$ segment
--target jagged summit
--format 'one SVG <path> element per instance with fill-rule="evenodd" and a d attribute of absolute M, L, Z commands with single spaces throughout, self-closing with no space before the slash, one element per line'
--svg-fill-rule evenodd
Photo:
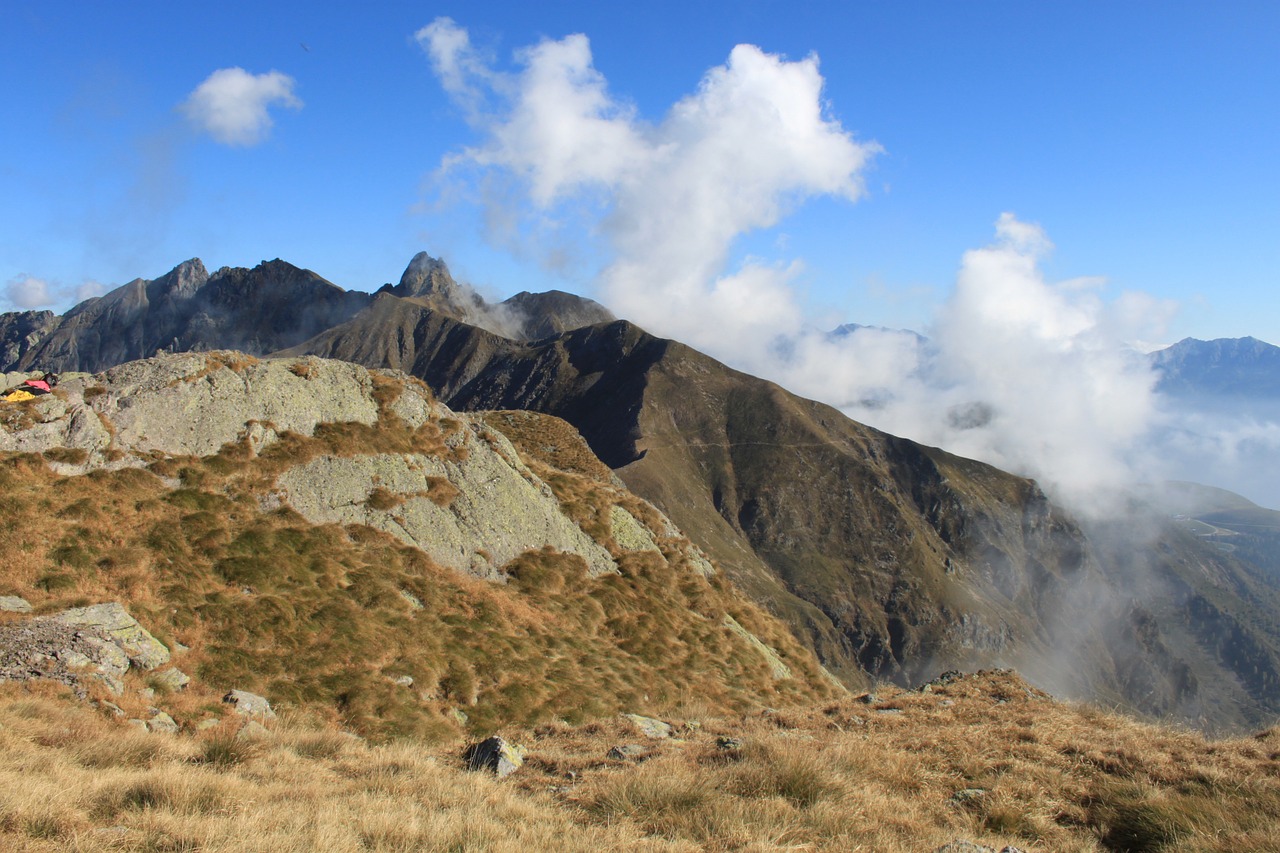
<path fill-rule="evenodd" d="M 427 297 L 438 296 L 450 301 L 457 301 L 461 296 L 461 288 L 452 277 L 447 266 L 442 259 L 433 257 L 424 251 L 420 251 L 412 258 L 401 277 L 399 284 L 389 289 L 395 295 L 401 297 Z"/>
<path fill-rule="evenodd" d="M 201 259 L 194 257 L 177 265 L 168 273 L 148 283 L 147 294 L 149 300 L 153 301 L 166 296 L 172 299 L 184 299 L 192 296 L 208 282 L 209 274 Z"/>
<path fill-rule="evenodd" d="M 454 279 L 444 261 L 423 251 L 414 255 L 397 284 L 384 284 L 376 293 L 345 289 L 312 271 L 275 258 L 251 268 L 224 266 L 211 273 L 199 257 L 190 258 L 154 279 L 137 278 L 105 294 L 82 301 L 60 316 L 47 311 L 0 313 L 0 370 L 98 371 L 124 361 L 148 357 L 160 352 L 202 351 L 230 347 L 258 356 L 291 347 L 345 323 L 373 306 L 378 297 L 392 297 L 439 316 L 476 326 L 513 340 L 532 340 L 615 319 L 604 307 L 588 299 L 556 291 L 544 294 L 522 293 L 500 304 L 489 304 L 472 289 Z"/>

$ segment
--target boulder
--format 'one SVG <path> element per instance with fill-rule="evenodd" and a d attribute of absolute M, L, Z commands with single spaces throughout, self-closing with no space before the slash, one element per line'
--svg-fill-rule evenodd
<path fill-rule="evenodd" d="M 499 778 L 506 777 L 522 766 L 526 752 L 525 748 L 519 745 L 509 743 L 499 736 L 495 736 L 468 747 L 464 754 L 464 759 L 471 770 L 487 770 L 496 774 Z"/>
<path fill-rule="evenodd" d="M 622 716 L 630 722 L 645 736 L 655 739 L 665 739 L 670 737 L 672 732 L 672 726 L 657 719 L 634 714 L 623 714 Z"/>
<path fill-rule="evenodd" d="M 276 716 L 267 699 L 256 694 L 240 690 L 232 690 L 223 696 L 223 702 L 232 705 L 236 713 L 247 717 L 271 720 Z"/>
<path fill-rule="evenodd" d="M 170 667 L 156 673 L 153 677 L 154 682 L 162 688 L 172 692 L 178 692 L 184 689 L 191 680 L 186 674 L 176 667 Z"/>
<path fill-rule="evenodd" d="M 22 598 L 17 596 L 0 596 L 0 612 L 5 612 L 28 613 L 33 609 L 29 602 Z"/>
<path fill-rule="evenodd" d="M 158 732 L 172 734 L 177 734 L 179 731 L 179 727 L 175 720 L 168 714 L 157 709 L 152 709 L 152 713 L 151 717 L 147 722 L 147 729 L 151 732 Z"/>

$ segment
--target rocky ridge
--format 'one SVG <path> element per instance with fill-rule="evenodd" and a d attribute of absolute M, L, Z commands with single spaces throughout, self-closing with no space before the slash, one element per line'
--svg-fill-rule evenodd
<path fill-rule="evenodd" d="M 120 365 L 97 376 L 73 375 L 64 380 L 57 393 L 29 402 L 27 410 L 34 422 L 24 429 L 0 432 L 0 451 L 39 453 L 57 449 L 56 469 L 67 474 L 81 474 L 100 467 L 142 466 L 165 456 L 210 456 L 229 444 L 243 443 L 251 454 L 260 454 L 278 442 L 282 434 L 311 436 L 320 424 L 343 423 L 372 427 L 380 418 L 377 381 L 397 382 L 397 394 L 384 411 L 410 431 L 448 421 L 450 431 L 439 453 L 357 453 L 317 456 L 282 469 L 267 500 L 288 505 L 314 523 L 360 523 L 383 529 L 430 554 L 439 563 L 481 576 L 498 577 L 501 566 L 526 550 L 545 546 L 582 555 L 593 573 L 616 571 L 609 554 L 562 514 L 551 490 L 524 467 L 506 438 L 477 419 L 451 412 L 420 385 L 380 376 L 356 365 L 318 359 L 258 360 L 235 353 L 179 354 Z"/>
<path fill-rule="evenodd" d="M 97 371 L 159 353 L 232 349 L 259 356 L 291 347 L 361 314 L 380 300 L 392 299 L 459 321 L 481 326 L 511 338 L 540 338 L 575 327 L 614 319 L 612 314 L 594 301 L 564 293 L 521 294 L 494 305 L 470 288 L 455 281 L 444 262 L 421 251 L 410 262 L 397 285 L 387 284 L 373 293 L 344 289 L 313 272 L 276 259 L 251 268 L 223 267 L 210 274 L 199 257 L 190 259 L 155 279 L 136 279 L 107 293 L 81 302 L 59 317 L 46 310 L 0 314 L 0 371 L 50 370 L 56 372 Z"/>
<path fill-rule="evenodd" d="M 0 570 L 0 592 L 9 611 L 31 599 L 40 618 L 69 602 L 125 593 L 168 644 L 188 646 L 196 692 L 251 689 L 272 700 L 342 715 L 357 732 L 435 732 L 511 719 L 671 702 L 691 685 L 732 704 L 753 696 L 800 697 L 832 693 L 820 667 L 779 626 L 739 598 L 708 559 L 661 514 L 611 477 L 569 425 L 541 415 L 457 414 L 436 400 L 425 385 L 401 374 L 315 358 L 254 359 L 237 352 L 168 354 L 94 374 L 69 375 L 53 394 L 5 407 L 0 418 L 0 478 L 11 496 L 4 522 L 19 533 L 12 546 L 25 557 Z M 101 619 L 52 651 L 36 674 L 73 684 L 63 660 L 101 667 L 112 663 L 81 648 L 111 626 Z M 160 708 L 180 727 L 196 726 L 200 717 L 180 706 Z M 547 441 L 572 447 L 581 464 L 546 454 Z M 527 428 L 510 438 L 489 422 L 508 424 L 515 417 Z"/>

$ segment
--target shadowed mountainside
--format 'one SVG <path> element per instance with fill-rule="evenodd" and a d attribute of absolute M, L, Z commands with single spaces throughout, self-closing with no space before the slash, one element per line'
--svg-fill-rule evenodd
<path fill-rule="evenodd" d="M 1242 724 L 1268 718 L 1280 704 L 1280 598 L 1236 560 L 1149 514 L 1140 533 L 1085 532 L 1071 517 L 1049 503 L 1033 482 L 857 424 L 830 407 L 796 397 L 774 384 L 737 372 L 679 343 L 656 338 L 623 321 L 583 328 L 535 344 L 515 342 L 389 303 L 292 350 L 373 364 L 395 364 L 425 379 L 459 410 L 527 409 L 552 413 L 574 424 L 598 454 L 629 486 L 667 512 L 755 598 L 786 619 L 846 683 L 859 684 L 869 675 L 908 683 L 940 668 L 1003 664 L 1017 666 L 1040 683 L 1068 695 L 1088 696 L 1204 722 Z M 400 324 L 393 336 L 379 333 L 388 316 Z"/>

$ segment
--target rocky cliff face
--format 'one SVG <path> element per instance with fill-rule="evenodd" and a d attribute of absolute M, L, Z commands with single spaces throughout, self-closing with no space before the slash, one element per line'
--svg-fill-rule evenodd
<path fill-rule="evenodd" d="M 45 336 L 57 326 L 57 318 L 51 311 L 26 311 L 0 314 L 0 362 L 4 365 L 17 365 L 29 351 L 36 347 Z"/>
<path fill-rule="evenodd" d="M 234 347 L 258 355 L 290 346 L 352 316 L 370 300 L 368 294 L 346 292 L 309 271 L 302 270 L 278 260 L 263 263 L 252 269 L 222 268 L 210 276 L 199 259 L 191 259 L 153 281 L 138 279 L 105 295 L 82 302 L 66 314 L 42 338 L 5 365 L 5 370 L 99 371 L 123 362 L 151 356 L 160 351 L 197 351 Z"/>

